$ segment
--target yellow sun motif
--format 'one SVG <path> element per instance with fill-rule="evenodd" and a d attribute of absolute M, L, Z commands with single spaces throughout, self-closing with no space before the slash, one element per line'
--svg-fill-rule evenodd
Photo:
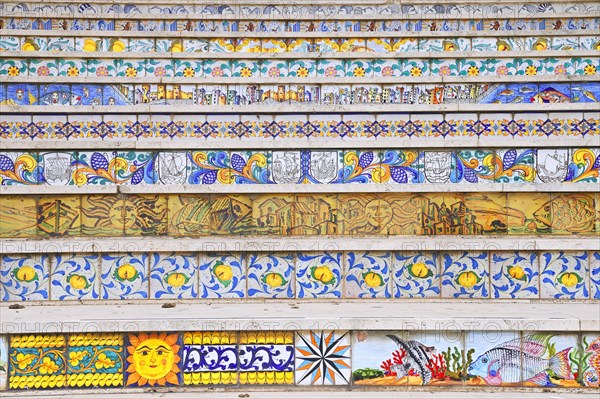
<path fill-rule="evenodd" d="M 132 67 L 128 67 L 125 72 L 125 75 L 128 77 L 132 78 L 137 76 L 137 71 L 136 69 Z"/>
<path fill-rule="evenodd" d="M 354 77 L 364 77 L 365 75 L 365 69 L 361 67 L 356 67 L 355 69 L 354 67 L 353 73 Z"/>
<path fill-rule="evenodd" d="M 18 76 L 20 73 L 20 71 L 18 67 L 14 66 L 10 66 L 7 71 L 9 76 Z"/>
<path fill-rule="evenodd" d="M 595 74 L 597 70 L 595 66 L 593 65 L 587 65 L 584 69 L 584 74 L 587 75 L 591 75 Z"/>
<path fill-rule="evenodd" d="M 537 75 L 537 71 L 538 72 L 536 67 L 532 65 L 531 65 L 526 68 L 525 73 L 528 76 L 533 76 Z"/>
<path fill-rule="evenodd" d="M 180 359 L 178 352 L 180 347 L 177 343 L 179 334 L 153 333 L 149 334 L 141 333 L 137 335 L 129 334 L 129 340 L 130 344 L 127 348 L 128 355 L 127 360 L 129 367 L 126 369 L 129 374 L 126 384 L 128 386 L 132 385 L 143 386 L 147 384 L 151 386 L 157 385 L 164 386 L 168 383 L 175 385 L 179 384 L 178 373 L 180 370 L 178 366 Z"/>
<path fill-rule="evenodd" d="M 78 68 L 73 66 L 73 67 L 68 68 L 67 73 L 68 76 L 72 77 L 79 76 L 80 71 L 79 70 Z"/>
<path fill-rule="evenodd" d="M 476 66 L 472 66 L 470 67 L 469 67 L 467 72 L 468 74 L 468 76 L 478 76 L 479 74 L 479 68 Z"/>
<path fill-rule="evenodd" d="M 413 76 L 417 77 L 422 75 L 422 71 L 421 68 L 417 67 L 413 67 L 410 71 L 410 75 Z"/>
<path fill-rule="evenodd" d="M 304 67 L 300 67 L 297 71 L 297 76 L 300 77 L 307 77 L 309 73 L 308 69 Z"/>
<path fill-rule="evenodd" d="M 251 77 L 252 75 L 252 70 L 247 67 L 245 67 L 241 69 L 240 73 L 241 77 Z"/>
<path fill-rule="evenodd" d="M 195 72 L 193 68 L 189 67 L 186 67 L 183 71 L 183 76 L 187 78 L 190 78 L 195 76 Z"/>

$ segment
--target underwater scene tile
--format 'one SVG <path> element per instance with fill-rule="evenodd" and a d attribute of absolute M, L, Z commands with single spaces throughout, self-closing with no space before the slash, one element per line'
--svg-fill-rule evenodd
<path fill-rule="evenodd" d="M 243 255 L 236 256 L 227 254 L 221 255 L 211 254 L 207 254 L 200 260 L 199 271 L 199 294 L 200 298 L 242 298 L 246 296 L 246 288 L 245 259 Z"/>
<path fill-rule="evenodd" d="M 271 298 L 295 298 L 295 258 L 290 254 L 250 254 L 247 259 L 247 281 L 248 297 Z"/>
<path fill-rule="evenodd" d="M 594 333 L 587 334 L 583 334 L 580 348 L 581 352 L 579 357 L 580 361 L 578 371 L 577 380 L 581 386 L 600 388 L 600 368 L 598 364 L 600 360 L 600 334 Z"/>
<path fill-rule="evenodd" d="M 8 340 L 9 340 L 8 336 L 2 335 L 0 338 L 0 391 L 8 389 L 7 381 L 8 383 Z"/>
<path fill-rule="evenodd" d="M 390 284 L 391 276 L 391 256 L 390 252 L 385 253 L 381 252 L 368 252 L 364 253 L 350 252 L 345 253 L 345 265 L 346 269 L 344 273 L 345 278 L 344 285 L 344 297 L 351 298 L 387 298 L 391 297 L 391 288 Z"/>
<path fill-rule="evenodd" d="M 187 332 L 183 334 L 183 346 L 182 363 L 183 379 L 184 385 L 207 385 L 236 384 L 238 381 L 239 358 L 237 333 L 233 332 Z"/>
<path fill-rule="evenodd" d="M 298 253 L 296 263 L 296 297 L 301 298 L 340 298 L 342 293 L 342 276 L 343 272 L 342 257 L 342 253 L 334 253 L 314 254 L 308 253 L 306 254 Z"/>
<path fill-rule="evenodd" d="M 541 298 L 546 298 L 585 299 L 589 298 L 589 284 L 588 280 L 589 268 L 589 256 L 587 252 L 569 252 L 558 251 L 554 252 L 544 252 L 540 254 L 540 288 Z"/>
<path fill-rule="evenodd" d="M 56 255 L 52 257 L 51 266 L 51 299 L 63 301 L 67 300 L 99 299 L 99 255 Z"/>
<path fill-rule="evenodd" d="M 150 298 L 175 298 L 179 299 L 192 298 L 196 298 L 198 294 L 197 259 L 197 255 L 191 254 L 172 254 L 153 253 L 150 257 Z"/>
<path fill-rule="evenodd" d="M 180 370 L 181 352 L 182 344 L 179 333 L 142 333 L 137 333 L 127 334 L 125 341 L 126 352 L 125 367 L 125 386 L 135 386 L 139 387 L 156 386 L 169 386 L 180 385 L 181 381 L 180 374 Z"/>
<path fill-rule="evenodd" d="M 350 332 L 338 330 L 336 331 L 304 331 L 296 333 L 295 344 L 295 385 L 349 385 L 351 377 L 351 366 L 352 356 Z"/>
<path fill-rule="evenodd" d="M 102 299 L 147 299 L 149 294 L 148 263 L 148 254 L 128 254 L 124 255 L 114 254 L 103 254 L 101 261 L 101 295 Z"/>
<path fill-rule="evenodd" d="M 77 334 L 69 335 L 68 339 L 67 358 L 67 386 L 72 387 L 123 387 L 124 358 L 123 360 L 123 336 L 120 334 L 113 334 L 109 333 L 101 334 L 89 334 Z"/>
<path fill-rule="evenodd" d="M 491 264 L 490 271 L 492 298 L 539 298 L 539 266 L 537 253 L 533 252 L 524 252 L 516 251 L 514 252 L 493 252 L 490 257 Z"/>
<path fill-rule="evenodd" d="M 442 280 L 442 297 L 457 298 L 489 298 L 489 261 L 487 252 L 457 252 L 443 254 L 441 260 Z"/>
<path fill-rule="evenodd" d="M 9 368 L 10 372 L 9 383 L 9 389 L 54 389 L 66 386 L 67 380 L 66 374 L 65 339 L 63 335 L 15 335 L 10 338 L 9 361 Z"/>
<path fill-rule="evenodd" d="M 44 255 L 3 255 L 1 259 L 0 272 L 0 293 L 3 301 L 45 300 L 49 298 L 49 274 L 50 260 L 48 256 Z"/>

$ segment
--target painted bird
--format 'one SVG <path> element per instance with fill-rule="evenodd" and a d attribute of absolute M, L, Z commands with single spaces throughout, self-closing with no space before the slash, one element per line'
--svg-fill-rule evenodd
<path fill-rule="evenodd" d="M 524 337 L 505 342 L 479 356 L 469 367 L 469 374 L 480 377 L 489 385 L 500 385 L 504 383 L 517 383 L 523 381 L 528 381 L 543 386 L 554 386 L 549 377 L 548 372 L 552 371 L 556 377 L 564 379 L 574 379 L 569 362 L 568 354 L 571 348 L 564 349 L 548 359 L 541 357 L 546 351 L 546 344 L 551 336 L 535 335 L 529 335 Z"/>

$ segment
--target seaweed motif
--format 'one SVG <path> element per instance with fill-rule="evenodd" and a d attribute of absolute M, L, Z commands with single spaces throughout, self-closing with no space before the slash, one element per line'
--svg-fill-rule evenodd
<path fill-rule="evenodd" d="M 460 380 L 465 381 L 468 376 L 468 371 L 469 367 L 473 361 L 473 354 L 475 349 L 470 349 L 466 352 L 455 347 L 452 350 L 449 346 L 447 350 L 442 352 L 442 353 L 447 369 L 445 373 L 446 376 L 453 380 Z"/>

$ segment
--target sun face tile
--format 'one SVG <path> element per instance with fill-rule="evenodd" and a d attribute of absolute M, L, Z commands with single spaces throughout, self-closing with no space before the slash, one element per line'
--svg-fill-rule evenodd
<path fill-rule="evenodd" d="M 453 298 L 489 298 L 489 261 L 487 252 L 457 252 L 455 253 L 446 253 L 442 255 L 441 263 L 442 277 L 442 297 Z"/>
<path fill-rule="evenodd" d="M 51 299 L 60 301 L 69 300 L 99 299 L 99 255 L 82 255 L 70 256 L 56 255 L 52 257 L 51 273 Z"/>
<path fill-rule="evenodd" d="M 243 256 L 207 254 L 200 262 L 199 271 L 199 294 L 200 298 L 242 298 L 246 296 L 246 279 L 244 261 Z"/>
<path fill-rule="evenodd" d="M 347 252 L 345 265 L 346 269 L 344 274 L 345 280 L 344 297 L 353 298 L 387 298 L 391 297 L 391 289 L 390 285 L 391 273 L 391 253 L 368 252 L 364 253 L 358 252 Z"/>
<path fill-rule="evenodd" d="M 341 297 L 342 279 L 342 253 L 330 253 L 320 254 L 308 253 L 306 254 L 298 254 L 296 262 L 296 294 L 298 298 L 312 298 Z"/>
<path fill-rule="evenodd" d="M 410 253 L 396 252 L 392 261 L 392 276 L 393 278 L 392 287 L 393 296 L 397 298 L 404 297 L 415 298 L 432 297 L 440 297 L 440 289 L 439 253 L 420 253 L 414 254 Z"/>
<path fill-rule="evenodd" d="M 5 255 L 1 257 L 0 276 L 0 292 L 3 301 L 45 300 L 49 299 L 49 257 L 44 255 Z"/>
<path fill-rule="evenodd" d="M 295 275 L 294 256 L 287 254 L 282 255 L 278 254 L 250 254 L 248 257 L 247 271 L 248 285 L 248 297 L 278 298 L 294 298 L 295 294 L 294 290 L 295 284 Z"/>
<path fill-rule="evenodd" d="M 67 386 L 83 388 L 92 387 L 119 387 L 123 386 L 124 361 L 123 356 L 123 334 L 75 334 L 69 335 L 66 359 L 67 363 Z"/>
<path fill-rule="evenodd" d="M 541 298 L 589 299 L 589 285 L 588 281 L 589 265 L 589 256 L 587 252 L 568 252 L 542 252 L 540 255 L 540 288 Z"/>
<path fill-rule="evenodd" d="M 66 372 L 65 345 L 65 338 L 61 335 L 15 335 L 10 338 L 9 361 L 9 369 L 11 373 L 9 380 L 9 389 L 34 389 L 45 388 L 52 389 L 65 387 L 67 381 Z"/>
<path fill-rule="evenodd" d="M 144 299 L 148 298 L 148 254 L 127 255 L 109 254 L 103 254 L 101 261 L 101 299 Z"/>
<path fill-rule="evenodd" d="M 351 344 L 350 333 L 346 331 L 304 331 L 296 333 L 296 341 L 295 347 L 296 351 L 295 358 L 296 365 L 295 370 L 295 381 L 296 385 L 346 385 L 350 383 L 351 369 Z"/>
<path fill-rule="evenodd" d="M 180 365 L 182 350 L 182 343 L 179 333 L 136 333 L 138 334 L 127 334 L 125 341 L 126 352 L 127 356 L 125 360 L 125 386 L 129 387 L 164 386 L 176 386 L 181 384 L 181 372 Z"/>
<path fill-rule="evenodd" d="M 192 254 L 169 254 L 153 253 L 150 257 L 150 297 L 159 299 L 162 298 L 196 298 L 198 293 L 197 256 Z"/>
<path fill-rule="evenodd" d="M 236 384 L 238 381 L 238 356 L 237 333 L 227 332 L 187 332 L 183 334 L 183 361 L 182 365 L 184 385 L 193 385 Z"/>

